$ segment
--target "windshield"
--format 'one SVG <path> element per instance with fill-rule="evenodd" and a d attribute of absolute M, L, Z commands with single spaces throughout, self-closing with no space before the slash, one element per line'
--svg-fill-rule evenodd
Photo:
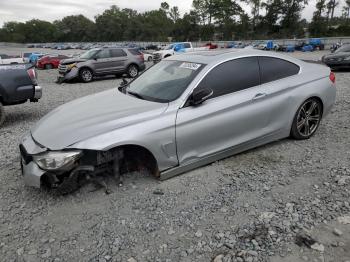
<path fill-rule="evenodd" d="M 341 47 L 335 51 L 335 53 L 344 52 L 350 52 L 350 45 L 345 45 Z"/>
<path fill-rule="evenodd" d="M 168 102 L 173 101 L 181 95 L 199 72 L 201 71 L 204 66 L 203 64 L 179 61 L 162 61 L 152 67 L 132 82 L 126 91 L 135 96 L 146 100 L 165 103 Z"/>
<path fill-rule="evenodd" d="M 100 50 L 98 49 L 94 49 L 90 50 L 84 53 L 80 56 L 80 58 L 85 59 L 92 59 L 95 54 Z"/>

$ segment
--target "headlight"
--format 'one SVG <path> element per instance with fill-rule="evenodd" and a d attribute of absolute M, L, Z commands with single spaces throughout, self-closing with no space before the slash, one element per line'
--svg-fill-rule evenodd
<path fill-rule="evenodd" d="M 70 64 L 66 67 L 70 70 L 75 67 L 76 67 L 76 63 L 72 63 L 74 64 Z"/>
<path fill-rule="evenodd" d="M 56 151 L 47 152 L 33 156 L 33 159 L 36 164 L 42 169 L 47 170 L 54 170 L 62 168 L 67 168 L 71 167 L 74 163 L 81 155 L 81 151 L 75 150 L 77 151 L 61 152 Z"/>

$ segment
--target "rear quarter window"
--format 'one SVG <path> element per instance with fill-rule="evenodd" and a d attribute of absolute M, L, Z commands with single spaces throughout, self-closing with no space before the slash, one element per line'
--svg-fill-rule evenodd
<path fill-rule="evenodd" d="M 299 66 L 293 63 L 286 60 L 277 58 L 269 57 L 258 57 L 261 75 L 261 84 L 262 84 L 270 82 L 281 79 L 298 74 L 300 70 Z"/>
<path fill-rule="evenodd" d="M 118 48 L 116 49 L 111 49 L 111 53 L 112 57 L 123 57 L 128 55 L 125 53 L 123 49 Z"/>

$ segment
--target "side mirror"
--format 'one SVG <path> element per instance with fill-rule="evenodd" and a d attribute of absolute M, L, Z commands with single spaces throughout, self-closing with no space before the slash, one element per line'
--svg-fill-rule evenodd
<path fill-rule="evenodd" d="M 190 105 L 194 106 L 202 103 L 213 95 L 213 90 L 209 88 L 206 88 L 198 91 L 194 90 L 193 94 L 191 96 L 190 101 Z"/>

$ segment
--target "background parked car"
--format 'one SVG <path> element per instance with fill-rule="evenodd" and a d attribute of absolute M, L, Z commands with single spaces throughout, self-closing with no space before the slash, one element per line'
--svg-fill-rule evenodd
<path fill-rule="evenodd" d="M 16 57 L 10 56 L 6 54 L 0 54 L 0 64 L 19 64 L 24 62 L 22 57 Z"/>
<path fill-rule="evenodd" d="M 144 58 L 143 54 L 136 49 L 126 48 L 98 48 L 87 51 L 79 57 L 63 60 L 62 60 L 59 66 L 59 73 L 58 82 L 68 81 L 77 78 L 84 82 L 88 82 L 92 81 L 94 76 L 99 76 L 126 73 L 132 78 L 136 77 L 139 73 L 145 69 Z"/>
<path fill-rule="evenodd" d="M 28 52 L 24 52 L 23 54 L 22 52 L 22 58 L 24 63 L 29 63 L 29 58 L 32 53 Z"/>
<path fill-rule="evenodd" d="M 349 69 L 350 67 L 350 44 L 346 44 L 348 45 L 344 45 L 332 53 L 327 55 L 324 55 L 322 58 L 322 62 L 323 62 L 328 66 L 335 69 L 345 68 Z"/>
<path fill-rule="evenodd" d="M 37 102 L 41 98 L 42 94 L 42 90 L 40 86 L 38 86 L 36 74 L 35 70 L 33 66 L 29 64 L 20 64 L 16 65 L 0 65 L 0 127 L 3 122 L 5 118 L 4 106 L 15 105 L 24 103 L 29 100 L 32 102 Z"/>
<path fill-rule="evenodd" d="M 208 50 L 208 46 L 194 48 L 191 42 L 180 42 L 178 43 L 174 43 L 167 46 L 166 46 L 164 50 L 161 50 L 153 53 L 153 61 L 156 63 L 160 61 L 164 58 L 166 58 L 176 54 L 179 54 L 187 52 L 199 51 L 204 50 Z"/>
<path fill-rule="evenodd" d="M 37 67 L 43 69 L 49 69 L 58 68 L 59 65 L 61 60 L 69 58 L 68 56 L 64 55 L 48 55 L 40 58 L 37 62 Z"/>
<path fill-rule="evenodd" d="M 32 53 L 29 57 L 29 59 L 28 57 L 30 63 L 35 64 L 36 64 L 36 63 L 39 59 L 45 55 L 47 54 L 41 53 Z"/>
<path fill-rule="evenodd" d="M 144 52 L 142 52 L 142 53 L 144 57 L 144 61 L 148 61 L 149 62 L 153 60 L 153 54 L 148 53 Z"/>
<path fill-rule="evenodd" d="M 210 43 L 205 44 L 204 47 L 206 47 L 210 49 L 217 49 L 218 47 L 218 45 L 216 44 L 214 44 L 210 42 Z"/>
<path fill-rule="evenodd" d="M 321 50 L 324 50 L 324 45 L 323 41 L 319 38 L 313 38 L 309 40 L 309 45 L 311 45 L 315 51 L 317 49 Z"/>

